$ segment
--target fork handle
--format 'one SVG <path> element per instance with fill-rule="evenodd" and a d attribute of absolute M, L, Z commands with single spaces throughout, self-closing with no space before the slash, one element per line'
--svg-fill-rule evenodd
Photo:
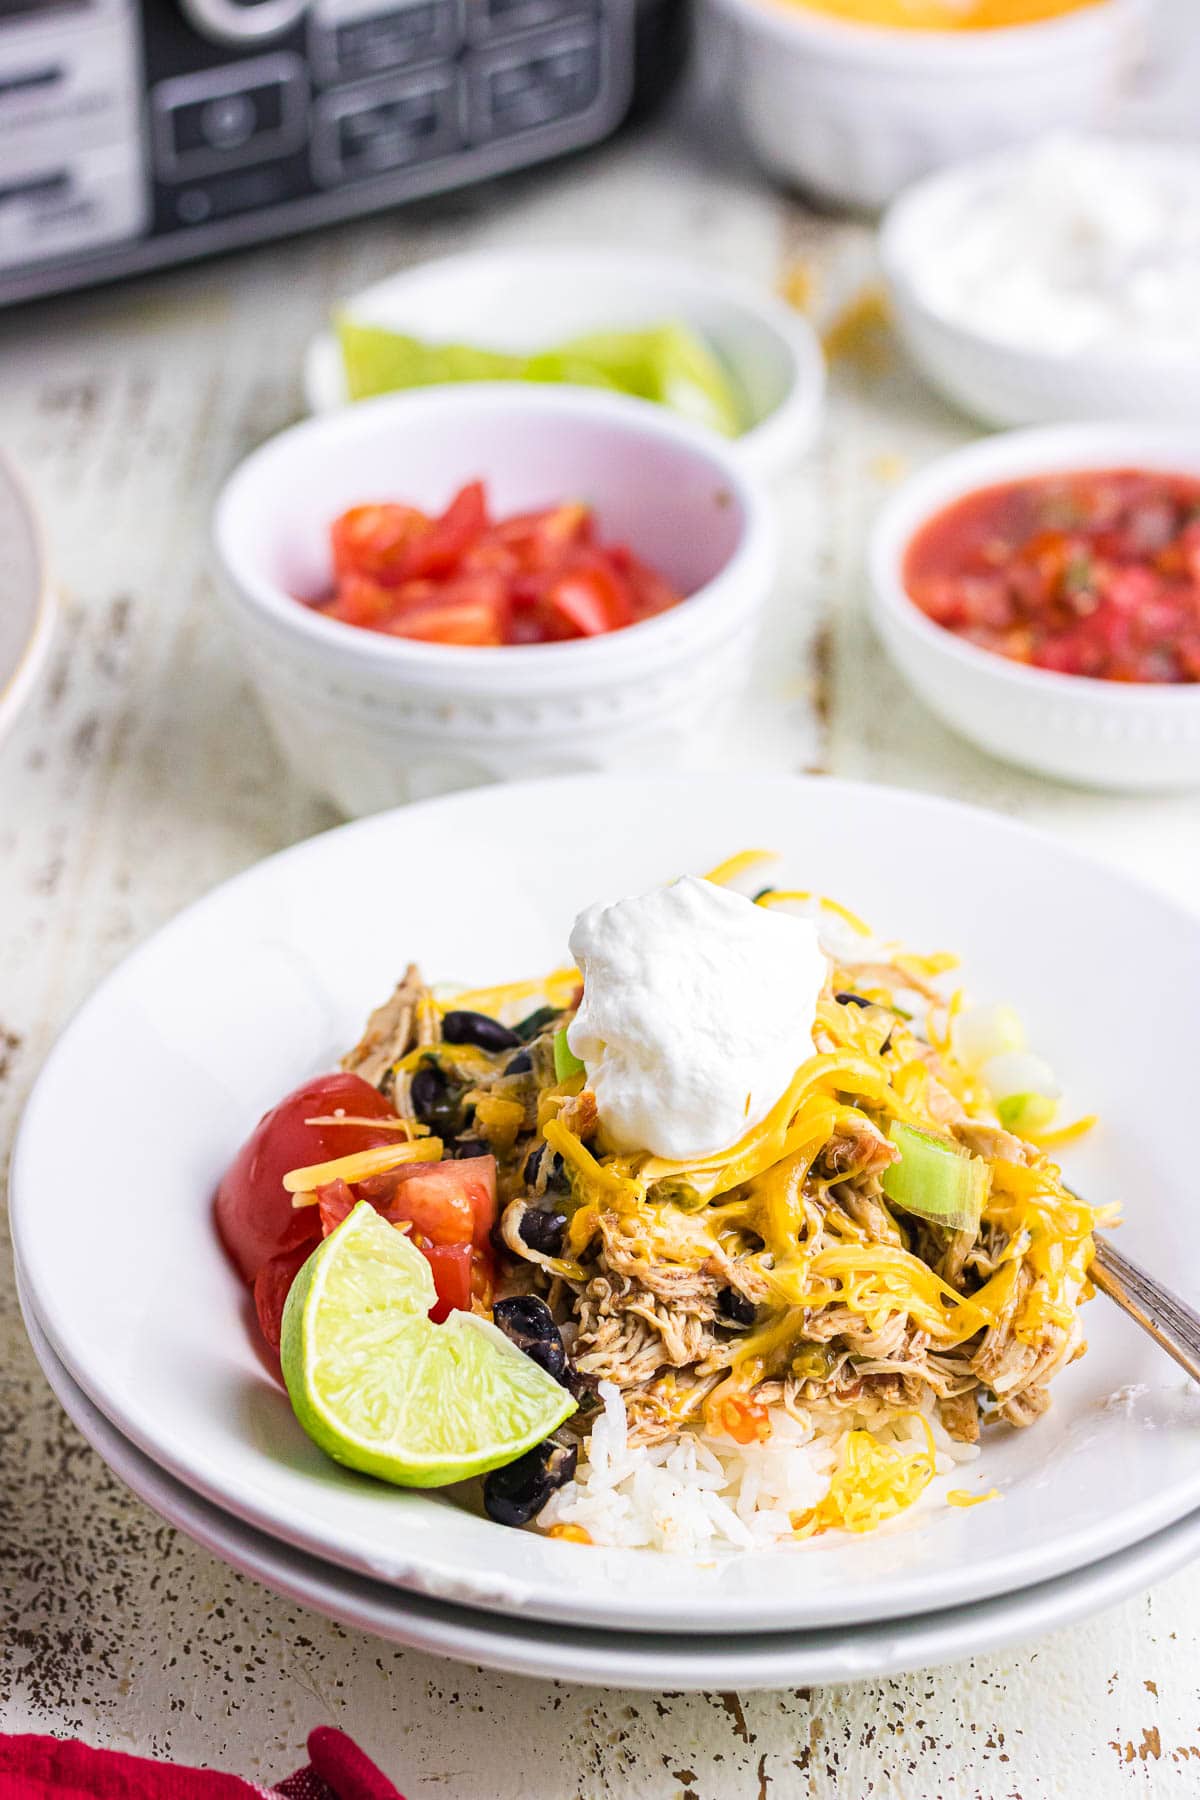
<path fill-rule="evenodd" d="M 1164 1349 L 1195 1381 L 1200 1382 L 1200 1315 L 1119 1251 L 1102 1234 L 1095 1234 L 1095 1254 L 1089 1269 L 1089 1276 L 1094 1286 L 1104 1292 Z"/>

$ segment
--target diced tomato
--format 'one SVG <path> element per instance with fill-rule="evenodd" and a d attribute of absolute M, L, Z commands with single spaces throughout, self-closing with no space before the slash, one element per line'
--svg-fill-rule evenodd
<path fill-rule="evenodd" d="M 381 503 L 352 508 L 335 520 L 331 528 L 331 542 L 335 574 L 339 577 L 364 576 L 385 584 L 402 578 L 407 557 L 413 546 L 436 530 L 424 513 L 413 507 L 394 503 Z"/>
<path fill-rule="evenodd" d="M 483 533 L 488 524 L 485 491 L 482 483 L 477 481 L 468 484 L 456 495 L 443 515 L 425 532 L 411 543 L 404 558 L 403 574 L 405 578 L 442 575 L 452 571 L 466 552 Z"/>
<path fill-rule="evenodd" d="M 332 527 L 336 590 L 320 607 L 329 617 L 350 625 L 446 646 L 491 647 L 562 641 L 622 629 L 678 603 L 681 595 L 623 545 L 607 547 L 597 542 L 594 515 L 584 503 L 572 502 L 492 523 L 482 482 L 472 482 L 461 490 L 441 517 L 432 521 L 413 507 L 380 505 L 352 508 Z"/>
<path fill-rule="evenodd" d="M 498 541 L 513 553 L 520 568 L 527 573 L 548 572 L 560 563 L 565 552 L 590 542 L 592 534 L 592 515 L 589 508 L 579 503 L 570 503 L 539 512 L 515 516 L 497 525 L 495 534 Z"/>
<path fill-rule="evenodd" d="M 217 1225 L 224 1244 L 244 1279 L 251 1283 L 265 1264 L 282 1253 L 313 1245 L 322 1233 L 317 1207 L 294 1208 L 290 1194 L 282 1186 L 283 1177 L 292 1170 L 396 1141 L 396 1132 L 359 1125 L 309 1125 L 308 1120 L 342 1113 L 352 1118 L 395 1119 L 394 1112 L 378 1091 L 356 1074 L 341 1072 L 318 1077 L 294 1091 L 263 1117 L 221 1180 L 215 1203 Z"/>
<path fill-rule="evenodd" d="M 367 576 L 356 574 L 342 575 L 336 595 L 324 610 L 328 615 L 349 624 L 376 629 L 384 628 L 394 613 L 397 602 L 397 591 Z"/>
<path fill-rule="evenodd" d="M 487 1249 L 497 1216 L 496 1164 L 492 1155 L 405 1166 L 376 1179 L 394 1185 L 387 1202 L 388 1217 L 412 1220 L 414 1227 L 436 1243 L 472 1242 L 479 1249 Z M 364 1191 L 370 1184 L 359 1184 Z"/>
<path fill-rule="evenodd" d="M 633 620 L 633 609 L 628 587 L 616 574 L 611 565 L 597 556 L 558 576 L 546 589 L 546 602 L 584 636 L 597 635 L 622 628 Z"/>
<path fill-rule="evenodd" d="M 360 1196 L 344 1181 L 340 1179 L 316 1189 L 321 1237 L 327 1237 L 350 1215 Z"/>
<path fill-rule="evenodd" d="M 420 641 L 462 646 L 497 647 L 505 642 L 502 618 L 495 607 L 471 602 L 460 602 L 451 604 L 439 604 L 417 609 L 399 618 L 390 629 L 391 634 Z"/>
<path fill-rule="evenodd" d="M 287 1298 L 296 1276 L 312 1252 L 315 1245 L 307 1243 L 274 1257 L 260 1268 L 254 1279 L 253 1294 L 257 1318 L 264 1337 L 273 1350 L 280 1348 L 282 1319 Z"/>
<path fill-rule="evenodd" d="M 391 1224 L 411 1226 L 411 1241 L 427 1256 L 433 1270 L 439 1298 L 430 1316 L 441 1320 L 449 1310 L 470 1308 L 472 1294 L 486 1304 L 491 1291 L 493 1274 L 491 1235 L 497 1215 L 495 1158 L 489 1156 L 407 1165 L 357 1183 L 352 1188 L 340 1181 L 318 1190 L 320 1229 L 326 1237 L 341 1224 L 359 1201 L 366 1200 Z"/>
<path fill-rule="evenodd" d="M 430 1263 L 438 1296 L 428 1316 L 436 1323 L 440 1323 L 454 1310 L 471 1311 L 474 1254 L 469 1244 L 447 1245 L 433 1244 L 414 1234 L 414 1241 Z"/>

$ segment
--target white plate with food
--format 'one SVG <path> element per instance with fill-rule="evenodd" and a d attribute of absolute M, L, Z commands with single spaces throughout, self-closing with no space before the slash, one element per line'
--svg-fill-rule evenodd
<path fill-rule="evenodd" d="M 1069 1575 L 988 1601 L 909 1619 L 802 1633 L 667 1636 L 581 1629 L 467 1611 L 335 1569 L 232 1518 L 169 1476 L 117 1432 L 70 1378 L 28 1306 L 24 1317 L 35 1352 L 59 1402 L 89 1443 L 138 1497 L 194 1541 L 269 1588 L 344 1624 L 397 1644 L 470 1664 L 545 1680 L 651 1690 L 766 1689 L 877 1679 L 1022 1643 L 1109 1606 L 1165 1578 L 1200 1553 L 1200 1514 L 1192 1514 L 1135 1546 Z"/>
<path fill-rule="evenodd" d="M 83 1008 L 47 1062 L 24 1118 L 11 1171 L 13 1240 L 29 1297 L 67 1370 L 116 1427 L 166 1470 L 246 1522 L 334 1562 L 446 1601 L 582 1625 L 697 1631 L 811 1629 L 953 1607 L 1063 1574 L 1138 1542 L 1200 1506 L 1200 1406 L 1159 1351 L 1099 1296 L 1082 1306 L 1094 1208 L 1124 1207 L 1121 1245 L 1187 1295 L 1200 1287 L 1188 1178 L 1163 1109 L 1190 1057 L 1200 986 L 1200 922 L 1162 897 L 1020 825 L 934 799 L 822 779 L 640 779 L 567 779 L 471 793 L 361 822 L 272 858 L 199 902 L 128 960 Z M 225 1239 L 256 1286 L 260 1319 L 282 1340 L 293 1409 L 256 1337 L 249 1292 L 217 1242 L 211 1199 L 220 1184 Z M 348 1067 L 247 1138 L 259 1114 L 348 1054 Z M 775 865 L 713 869 L 742 847 L 776 850 Z M 1075 1109 L 1099 1115 L 1092 1133 L 1054 1146 Z M 411 977 L 362 1030 L 414 956 L 438 988 Z M 505 1257 L 489 1249 L 497 1180 Z M 939 973 L 947 949 L 962 954 L 962 975 Z M 425 1311 L 472 1302 L 438 1327 Z M 788 896 L 827 891 L 843 911 Z M 1148 964 L 1171 977 L 1170 1009 Z"/>
<path fill-rule="evenodd" d="M 11 464 L 0 456 L 0 700 L 0 736 L 2 740 L 31 693 L 49 649 L 53 627 L 54 605 L 40 532 L 32 502 Z"/>

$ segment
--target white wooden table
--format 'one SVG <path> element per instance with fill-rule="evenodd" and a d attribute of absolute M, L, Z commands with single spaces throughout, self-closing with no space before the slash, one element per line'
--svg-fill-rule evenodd
<path fill-rule="evenodd" d="M 404 263 L 471 242 L 606 241 L 688 252 L 773 285 L 802 263 L 815 272 L 826 312 L 859 286 L 870 261 L 865 227 L 821 220 L 774 194 L 682 107 L 674 118 L 571 165 L 496 189 L 107 293 L 38 306 L 0 321 L 2 436 L 33 479 L 52 537 L 65 611 L 47 682 L 0 756 L 0 1154 L 43 1056 L 71 1009 L 127 950 L 194 896 L 271 851 L 333 823 L 329 810 L 297 789 L 277 759 L 212 606 L 205 527 L 214 490 L 237 458 L 300 412 L 299 351 L 336 297 Z M 648 1696 L 555 1688 L 455 1667 L 351 1634 L 274 1597 L 176 1536 L 122 1489 L 63 1419 L 28 1352 L 6 1269 L 0 1295 L 0 1722 L 277 1777 L 295 1765 L 306 1728 L 330 1720 L 354 1732 L 416 1800 L 741 1799 L 1018 1800 L 1200 1794 L 1200 1567 L 1110 1613 L 1016 1652 L 864 1687 L 767 1695 Z M 902 688 L 863 624 L 859 549 L 871 510 L 902 469 L 969 435 L 886 344 L 878 363 L 838 362 L 823 445 L 780 491 L 791 546 L 756 716 L 728 755 L 952 793 L 1040 823 L 1188 899 L 1200 894 L 1200 799 L 1115 799 L 1057 788 L 994 763 L 946 734 Z"/>

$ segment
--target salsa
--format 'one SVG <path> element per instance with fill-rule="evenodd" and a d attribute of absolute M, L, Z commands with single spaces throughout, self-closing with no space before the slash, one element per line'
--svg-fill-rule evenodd
<path fill-rule="evenodd" d="M 1015 661 L 1064 674 L 1130 683 L 1178 684 L 1200 681 L 1200 477 L 1123 469 L 1038 476 L 977 491 L 953 503 L 930 521 L 910 540 L 902 574 L 908 595 L 932 621 L 975 645 Z"/>
<path fill-rule="evenodd" d="M 466 484 L 440 516 L 432 517 L 412 506 L 394 502 L 360 505 L 340 515 L 330 530 L 336 589 L 316 606 L 325 616 L 388 635 L 457 646 L 526 645 L 590 637 L 622 629 L 677 605 L 683 596 L 624 545 L 600 543 L 592 509 L 575 501 L 497 521 L 490 515 L 483 483 Z"/>

